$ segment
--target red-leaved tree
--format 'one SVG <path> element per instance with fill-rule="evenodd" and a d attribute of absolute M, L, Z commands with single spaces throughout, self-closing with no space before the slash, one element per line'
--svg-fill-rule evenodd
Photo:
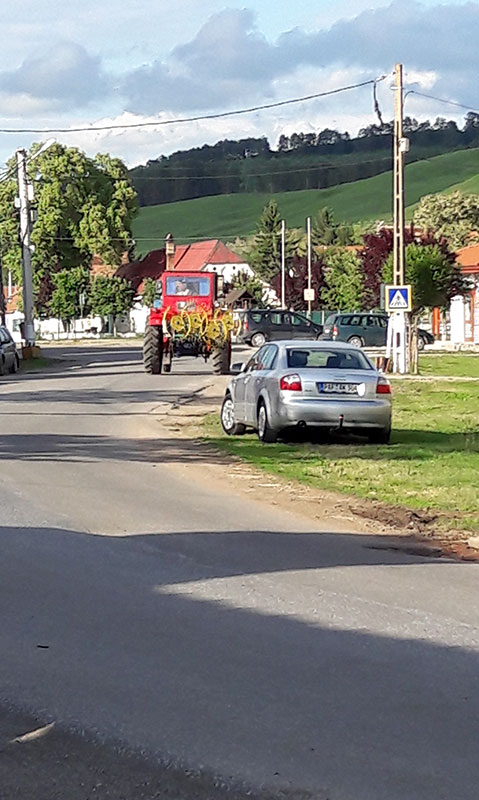
<path fill-rule="evenodd" d="M 384 228 L 377 234 L 373 233 L 364 235 L 364 249 L 360 255 L 363 280 L 363 308 L 378 308 L 380 301 L 380 286 L 383 280 L 382 276 L 385 263 L 393 249 L 393 233 L 391 229 Z M 412 243 L 415 239 L 413 226 L 405 230 L 405 245 Z"/>
<path fill-rule="evenodd" d="M 306 258 L 295 256 L 287 265 L 285 280 L 285 299 L 286 307 L 292 310 L 302 310 L 306 307 L 307 303 L 304 299 L 304 291 L 308 286 L 308 266 Z M 311 288 L 315 290 L 315 299 L 312 304 L 312 310 L 318 310 L 322 308 L 321 297 L 321 291 L 324 285 L 324 267 L 322 259 L 317 259 L 312 262 L 311 269 Z M 279 298 L 281 298 L 281 273 L 279 273 L 271 280 L 271 286 Z"/>

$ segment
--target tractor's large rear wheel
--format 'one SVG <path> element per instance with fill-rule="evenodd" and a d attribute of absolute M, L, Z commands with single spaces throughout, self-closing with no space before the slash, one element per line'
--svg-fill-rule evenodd
<path fill-rule="evenodd" d="M 143 362 L 145 370 L 148 374 L 160 374 L 162 369 L 163 355 L 163 334 L 161 326 L 149 326 L 146 328 L 143 346 Z"/>
<path fill-rule="evenodd" d="M 211 357 L 213 373 L 216 374 L 221 374 L 225 375 L 230 373 L 231 359 L 231 340 L 228 339 L 225 343 L 213 349 Z"/>

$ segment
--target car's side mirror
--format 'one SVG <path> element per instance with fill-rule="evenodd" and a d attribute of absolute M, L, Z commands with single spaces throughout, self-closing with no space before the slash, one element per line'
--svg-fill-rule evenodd
<path fill-rule="evenodd" d="M 234 374 L 239 374 L 243 372 L 245 370 L 245 366 L 246 366 L 244 362 L 238 362 L 231 365 L 230 373 L 236 375 Z"/>

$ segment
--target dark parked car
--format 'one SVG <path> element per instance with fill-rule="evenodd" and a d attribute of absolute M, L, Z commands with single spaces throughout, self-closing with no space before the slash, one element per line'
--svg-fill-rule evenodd
<path fill-rule="evenodd" d="M 327 339 L 347 342 L 352 345 L 360 347 L 376 347 L 385 346 L 387 338 L 388 316 L 380 313 L 338 313 L 329 315 L 325 322 L 323 338 Z M 434 344 L 434 338 L 431 333 L 423 329 L 418 329 L 418 349 L 423 350 L 426 344 Z"/>
<path fill-rule="evenodd" d="M 292 339 L 318 339 L 323 331 L 323 326 L 309 320 L 304 314 L 282 310 L 271 310 L 256 309 L 252 310 L 239 310 L 234 312 L 234 327 L 233 334 L 236 342 L 243 343 L 256 347 L 260 347 L 268 341 Z"/>
<path fill-rule="evenodd" d="M 6 327 L 0 325 L 0 374 L 2 375 L 8 372 L 12 373 L 16 372 L 19 366 L 19 357 L 17 353 L 15 343 L 10 333 Z"/>

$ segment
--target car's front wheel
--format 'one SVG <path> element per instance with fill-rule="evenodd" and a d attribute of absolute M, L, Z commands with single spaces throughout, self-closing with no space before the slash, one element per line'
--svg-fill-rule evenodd
<path fill-rule="evenodd" d="M 224 399 L 222 405 L 220 417 L 223 430 L 228 435 L 243 435 L 246 429 L 245 425 L 236 422 L 235 416 L 234 403 L 233 399 L 230 394 L 227 394 Z"/>
<path fill-rule="evenodd" d="M 423 351 L 425 348 L 426 342 L 423 336 L 418 336 L 417 343 L 417 347 L 418 351 Z"/>
<path fill-rule="evenodd" d="M 265 403 L 261 401 L 258 408 L 257 427 L 257 434 L 260 441 L 264 443 L 273 443 L 277 441 L 278 436 L 278 432 L 271 428 Z"/>

